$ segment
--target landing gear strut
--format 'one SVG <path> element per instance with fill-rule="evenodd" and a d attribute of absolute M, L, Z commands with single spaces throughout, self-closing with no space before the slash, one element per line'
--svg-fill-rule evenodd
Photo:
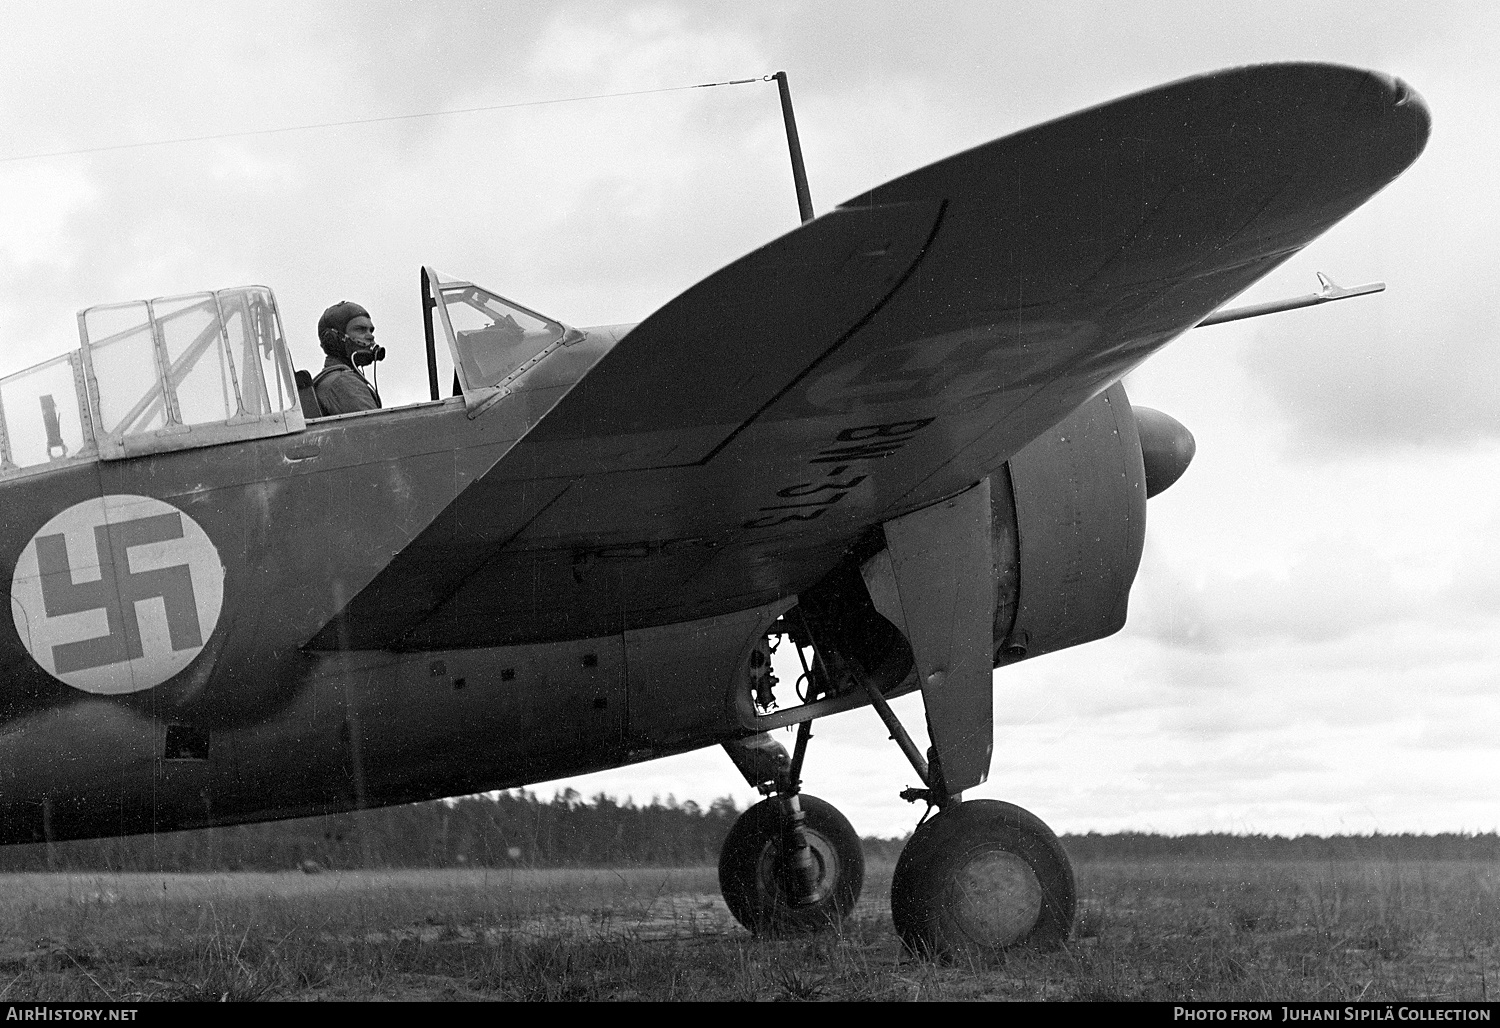
<path fill-rule="evenodd" d="M 749 809 L 735 822 L 720 852 L 719 873 L 721 889 L 728 907 L 739 922 L 756 934 L 792 934 L 834 927 L 854 909 L 864 882 L 864 860 L 859 838 L 846 818 L 827 802 L 800 792 L 800 768 L 810 734 L 808 721 L 801 725 L 794 758 L 765 732 L 724 746 L 747 779 L 769 797 Z"/>
<path fill-rule="evenodd" d="M 863 885 L 864 861 L 860 840 L 848 820 L 829 803 L 801 792 L 801 769 L 811 735 L 811 720 L 801 723 L 793 755 L 765 732 L 725 744 L 725 748 L 748 782 L 768 796 L 737 819 L 721 850 L 719 869 L 721 891 L 735 919 L 756 934 L 792 934 L 834 927 L 853 910 Z M 810 698 L 816 698 L 814 676 L 803 660 Z"/>
<path fill-rule="evenodd" d="M 1067 941 L 1076 908 L 1076 885 L 1070 862 L 1055 834 L 1036 816 L 1013 804 L 992 800 L 961 801 L 961 795 L 947 794 L 936 758 L 924 760 L 884 697 L 867 685 L 872 704 L 925 786 L 902 791 L 907 801 L 925 800 L 940 812 L 919 825 L 899 857 L 892 884 L 892 916 L 898 933 L 912 953 L 938 958 L 990 957 L 1013 947 L 1051 949 Z"/>
<path fill-rule="evenodd" d="M 871 703 L 921 779 L 923 788 L 904 791 L 903 798 L 924 800 L 939 813 L 920 824 L 900 856 L 892 885 L 892 915 L 898 932 L 911 951 L 943 959 L 990 956 L 1016 946 L 1051 948 L 1067 940 L 1076 906 L 1076 888 L 1067 856 L 1053 833 L 1036 817 L 1014 805 L 987 800 L 963 802 L 961 792 L 986 781 L 993 743 L 993 661 L 995 644 L 1008 637 L 1011 625 L 995 625 L 1000 606 L 995 580 L 976 571 L 995 567 L 997 528 L 989 476 L 967 491 L 883 524 L 886 552 L 868 560 L 861 569 L 883 615 L 900 629 L 910 643 L 932 745 L 925 760 L 873 683 L 863 682 Z"/>

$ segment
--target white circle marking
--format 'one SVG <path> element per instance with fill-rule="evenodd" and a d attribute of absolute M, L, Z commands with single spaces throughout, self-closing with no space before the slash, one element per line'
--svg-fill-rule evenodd
<path fill-rule="evenodd" d="M 118 695 L 156 687 L 184 669 L 199 653 L 215 628 L 222 608 L 224 569 L 217 549 L 205 531 L 186 513 L 162 500 L 136 495 L 111 494 L 77 503 L 51 518 L 24 547 L 15 567 L 11 592 L 13 621 L 21 641 L 42 668 L 67 685 L 93 694 Z"/>

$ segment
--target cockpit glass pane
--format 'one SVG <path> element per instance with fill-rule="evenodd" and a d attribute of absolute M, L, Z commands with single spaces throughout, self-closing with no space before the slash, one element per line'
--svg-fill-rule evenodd
<path fill-rule="evenodd" d="M 441 285 L 440 292 L 453 332 L 466 387 L 471 389 L 497 385 L 537 354 L 562 339 L 565 330 L 562 325 L 518 306 L 474 285 Z"/>
<path fill-rule="evenodd" d="M 95 378 L 101 386 L 97 400 L 103 434 L 120 435 L 153 431 L 164 427 L 168 419 L 160 387 L 160 368 L 147 301 L 93 307 L 83 314 Z"/>
<path fill-rule="evenodd" d="M 77 354 L 73 352 L 0 380 L 0 473 L 43 464 L 86 453 L 92 441 L 85 433 L 86 408 L 80 398 L 82 379 L 77 367 Z"/>
<path fill-rule="evenodd" d="M 177 405 L 177 421 L 186 425 L 206 424 L 226 420 L 240 413 L 239 384 L 225 349 L 223 328 L 214 294 L 206 293 L 153 301 L 152 308 L 161 338 L 168 368 L 171 393 Z"/>
<path fill-rule="evenodd" d="M 250 415 L 273 414 L 288 407 L 295 390 L 289 379 L 284 362 L 279 359 L 285 352 L 274 300 L 269 290 L 261 286 L 220 291 L 218 298 L 233 366 L 238 370 L 243 410 Z"/>

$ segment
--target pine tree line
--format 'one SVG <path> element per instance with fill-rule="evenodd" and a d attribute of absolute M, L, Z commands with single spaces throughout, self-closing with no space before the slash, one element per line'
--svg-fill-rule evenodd
<path fill-rule="evenodd" d="M 733 798 L 724 797 L 703 808 L 691 800 L 678 804 L 673 797 L 641 806 L 600 794 L 587 803 L 571 788 L 546 801 L 526 790 L 291 820 L 158 834 L 0 848 L 0 870 L 117 870 L 121 871 L 278 870 L 305 868 L 501 866 L 510 867 L 606 866 L 694 866 L 716 863 L 720 846 L 740 812 Z"/>
<path fill-rule="evenodd" d="M 73 870 L 162 871 L 341 869 L 361 867 L 416 867 L 711 866 L 717 862 L 721 845 L 740 812 L 731 796 L 715 800 L 707 807 L 670 798 L 641 806 L 600 794 L 588 802 L 570 788 L 547 801 L 526 790 L 328 816 L 182 832 L 0 848 L 0 871 Z M 1500 835 L 1457 833 L 1319 837 L 1211 834 L 1168 836 L 1134 832 L 1106 834 L 1063 835 L 1063 844 L 1074 861 L 1122 859 L 1500 859 Z M 895 861 L 905 839 L 863 839 L 868 860 Z"/>
<path fill-rule="evenodd" d="M 1254 860 L 1298 859 L 1339 860 L 1408 859 L 1443 860 L 1500 860 L 1500 833 L 1389 834 L 1285 837 L 1280 835 L 1215 833 L 1169 836 L 1135 832 L 1105 834 L 1063 835 L 1062 841 L 1073 860 L 1206 858 Z"/>

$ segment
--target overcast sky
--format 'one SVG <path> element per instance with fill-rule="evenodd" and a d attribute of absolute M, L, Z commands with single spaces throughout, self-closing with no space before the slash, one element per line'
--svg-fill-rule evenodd
<path fill-rule="evenodd" d="M 313 328 L 323 307 L 346 297 L 367 305 L 391 354 L 380 379 L 388 404 L 425 398 L 417 269 L 427 263 L 575 325 L 637 322 L 696 280 L 796 225 L 797 215 L 774 84 L 679 91 L 59 157 L 15 159 L 29 154 L 632 91 L 789 72 L 816 209 L 956 151 L 1119 95 L 1216 68 L 1275 60 L 1332 60 L 1401 75 L 1425 97 L 1435 117 L 1431 144 L 1409 173 L 1251 291 L 1245 301 L 1309 293 L 1320 269 L 1346 285 L 1385 280 L 1383 295 L 1188 334 L 1130 377 L 1131 399 L 1172 413 L 1196 434 L 1199 455 L 1186 477 L 1150 504 L 1147 546 L 1126 630 L 1112 638 L 996 674 L 997 736 L 991 781 L 977 793 L 1019 802 L 1062 831 L 1392 832 L 1500 829 L 1500 361 L 1495 353 L 1500 267 L 1500 8 L 1488 3 L 920 3 L 891 0 L 791 3 L 158 3 L 6 4 L 0 64 L 0 375 L 76 347 L 76 310 L 94 304 L 258 282 L 274 288 L 299 365 L 320 364 Z M 807 790 L 840 805 L 862 833 L 901 834 L 919 815 L 895 794 L 915 778 L 865 709 L 819 722 L 807 766 Z M 563 783 L 625 797 L 754 798 L 719 749 Z M 918 726 L 921 702 L 908 698 L 897 709 Z"/>

